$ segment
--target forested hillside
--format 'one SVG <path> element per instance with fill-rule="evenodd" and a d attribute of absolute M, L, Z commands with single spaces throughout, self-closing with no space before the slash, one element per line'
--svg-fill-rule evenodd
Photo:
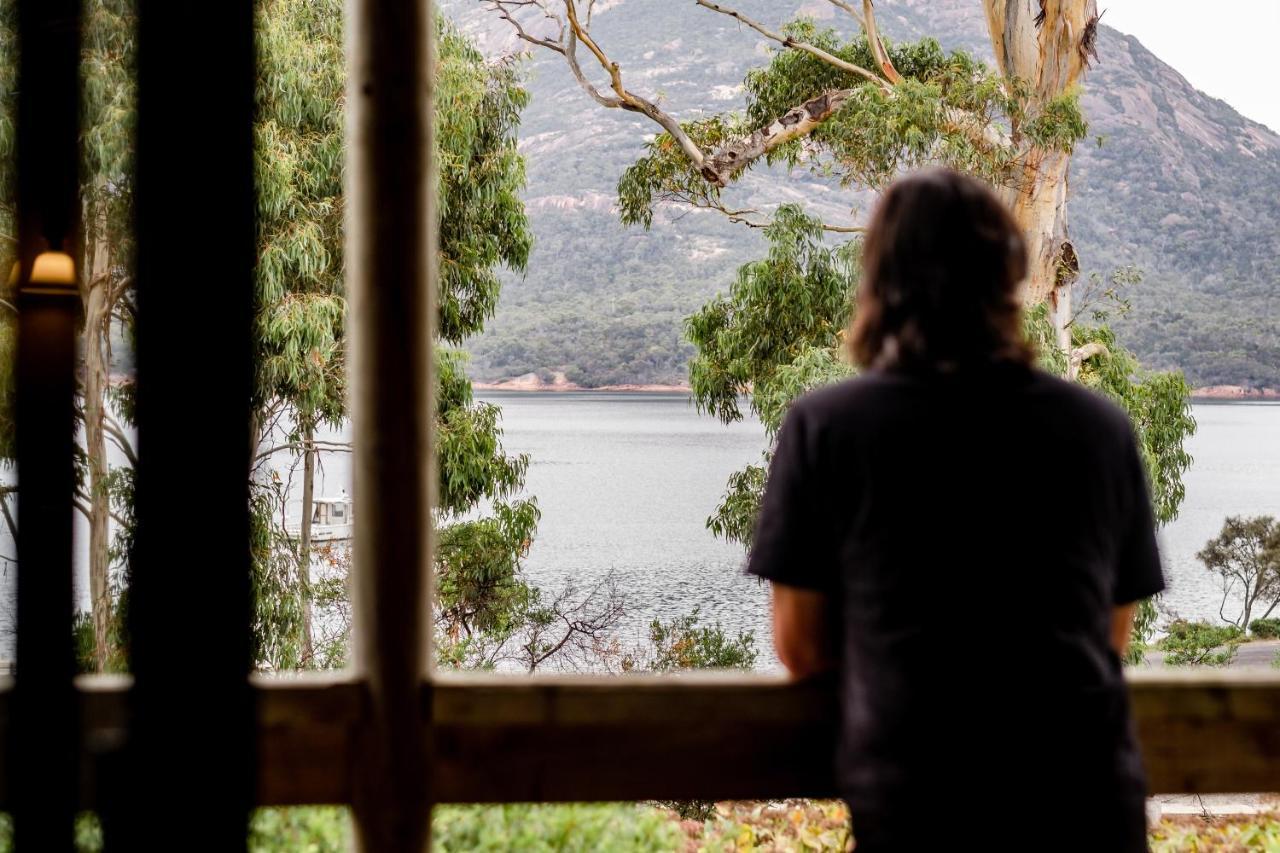
<path fill-rule="evenodd" d="M 1087 78 L 1083 101 L 1091 136 L 1078 148 L 1073 168 L 1072 229 L 1085 274 L 1133 264 L 1145 270 L 1145 281 L 1130 291 L 1134 310 L 1126 317 L 1112 319 L 1126 343 L 1152 367 L 1185 369 L 1192 383 L 1280 387 L 1280 345 L 1274 330 L 1280 314 L 1280 136 L 1199 92 L 1134 39 L 1103 26 L 1098 45 L 1099 60 Z M 613 209 L 616 181 L 652 132 L 652 125 L 627 113 L 599 108 L 583 94 L 558 58 L 541 51 L 526 61 L 533 100 L 525 115 L 520 146 L 528 161 L 527 201 L 536 243 L 525 277 L 508 276 L 496 318 L 472 347 L 476 378 L 497 379 L 533 372 L 560 372 L 582 385 L 680 381 L 690 349 L 682 340 L 681 321 L 709 296 L 728 287 L 738 265 L 760 253 L 759 233 L 709 212 L 658 217 L 651 231 L 620 226 Z M 597 4 L 593 32 L 623 69 L 629 83 L 684 119 L 732 108 L 742 102 L 741 81 L 747 69 L 767 61 L 767 49 L 757 34 L 691 4 L 665 0 L 611 0 Z M 948 49 L 986 50 L 985 22 L 974 0 L 879 0 L 882 29 L 895 40 L 934 36 Z M 733 190 L 742 207 L 800 201 L 830 221 L 850 221 L 865 213 L 870 203 L 814 176 L 784 179 L 763 167 Z M 506 26 L 474 0 L 453 0 L 444 7 L 495 56 L 521 49 Z M 799 13 L 847 31 L 829 3 L 741 0 L 735 6 L 762 20 L 777 24 Z"/>

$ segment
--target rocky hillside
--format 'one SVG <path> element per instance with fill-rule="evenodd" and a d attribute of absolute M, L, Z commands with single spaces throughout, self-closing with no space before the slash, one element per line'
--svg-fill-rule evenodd
<path fill-rule="evenodd" d="M 1087 76 L 1084 103 L 1092 137 L 1078 149 L 1073 168 L 1072 229 L 1086 270 L 1105 272 L 1127 263 L 1143 268 L 1147 279 L 1132 292 L 1133 312 L 1117 322 L 1127 343 L 1152 366 L 1183 368 L 1193 383 L 1280 387 L 1280 342 L 1274 332 L 1280 315 L 1280 136 L 1196 90 L 1136 40 L 1103 26 L 1099 46 L 1100 63 Z M 738 265 L 759 253 L 759 234 L 709 214 L 670 214 L 648 231 L 620 226 L 612 209 L 614 185 L 654 127 L 631 115 L 599 108 L 579 90 L 558 57 L 536 51 L 528 63 L 533 101 L 525 116 L 521 142 L 530 167 L 527 199 L 537 243 L 527 276 L 509 278 L 497 316 L 472 347 L 476 377 L 494 379 L 534 372 L 562 372 L 581 385 L 680 381 L 689 350 L 680 337 L 681 320 L 715 291 L 727 288 Z M 748 67 L 767 61 L 768 48 L 756 34 L 702 8 L 669 0 L 605 0 L 597 3 L 593 32 L 622 68 L 629 86 L 657 98 L 683 118 L 742 106 L 740 81 Z M 932 35 L 945 45 L 987 55 L 985 25 L 977 0 L 879 0 L 882 30 L 897 41 Z M 848 218 L 864 211 L 866 201 L 803 175 L 760 170 L 735 189 L 735 201 L 761 205 L 801 199 L 828 219 Z M 451 0 L 444 9 L 494 56 L 521 48 L 509 32 L 475 0 Z M 829 3 L 738 0 L 742 11 L 772 23 L 803 13 L 848 31 Z"/>

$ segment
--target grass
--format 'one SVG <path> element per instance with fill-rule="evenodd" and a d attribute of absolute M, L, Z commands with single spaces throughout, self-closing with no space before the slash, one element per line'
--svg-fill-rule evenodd
<path fill-rule="evenodd" d="M 472 806 L 437 806 L 433 816 L 433 850 L 438 852 L 519 850 L 531 853 L 742 853 L 749 851 L 846 851 L 852 848 L 846 809 L 840 801 L 792 800 L 777 802 L 724 802 L 716 804 L 713 815 L 704 821 L 681 820 L 674 812 L 641 803 Z M 1280 853 L 1280 813 L 1235 818 L 1169 817 L 1152 827 L 1150 837 L 1152 853 Z M 351 831 L 349 810 L 337 806 L 258 809 L 251 822 L 249 850 L 253 853 L 346 853 Z M 102 836 L 92 815 L 83 815 L 78 825 L 76 849 L 84 852 L 102 850 Z M 0 814 L 0 853 L 11 851 L 11 830 L 6 815 Z M 1053 823 L 1070 816 L 1045 817 L 1045 833 L 1054 832 Z M 192 812 L 192 833 L 200 832 L 200 816 Z M 947 827 L 934 827 L 940 839 L 950 838 Z M 1036 849 L 1033 838 L 1026 849 Z"/>

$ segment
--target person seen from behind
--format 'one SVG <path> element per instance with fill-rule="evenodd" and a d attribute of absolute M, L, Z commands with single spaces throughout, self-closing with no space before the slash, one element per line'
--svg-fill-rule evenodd
<path fill-rule="evenodd" d="M 848 344 L 861 375 L 798 398 L 780 429 L 747 569 L 772 583 L 774 640 L 780 661 L 798 679 L 834 670 L 840 690 L 841 726 L 835 777 L 850 808 L 858 853 L 933 849 L 1146 851 L 1145 782 L 1121 666 L 1136 603 L 1164 589 L 1144 465 L 1127 415 L 1098 394 L 1040 371 L 1024 335 L 1020 288 L 1027 271 L 1026 245 L 1012 217 L 985 184 L 947 169 L 910 174 L 890 187 L 877 205 L 864 242 L 862 278 Z"/>

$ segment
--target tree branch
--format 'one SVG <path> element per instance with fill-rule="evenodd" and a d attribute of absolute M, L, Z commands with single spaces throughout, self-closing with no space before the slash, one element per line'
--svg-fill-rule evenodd
<path fill-rule="evenodd" d="M 103 426 L 104 430 L 129 461 L 130 465 L 136 468 L 138 464 L 137 456 L 131 444 L 120 425 L 109 413 L 104 412 L 104 421 Z"/>
<path fill-rule="evenodd" d="M 644 114 L 657 123 L 673 137 L 696 168 L 701 167 L 705 156 L 701 150 L 685 133 L 677 120 L 650 101 L 627 90 L 623 84 L 620 69 L 617 63 L 610 60 L 578 20 L 575 0 L 565 0 L 565 7 L 572 36 L 587 46 L 603 69 L 609 74 L 612 88 L 622 102 L 619 107 Z"/>
<path fill-rule="evenodd" d="M 0 495 L 0 509 L 11 537 L 16 543 L 18 534 L 16 523 L 11 513 L 8 503 L 9 495 L 16 492 L 16 487 L 4 487 L 3 491 Z"/>
<path fill-rule="evenodd" d="M 839 89 L 826 92 L 790 110 L 774 122 L 742 139 L 727 143 L 711 155 L 700 168 L 705 179 L 718 186 L 725 187 L 736 174 L 760 157 L 792 140 L 806 136 L 842 107 L 854 93 L 855 89 Z"/>
<path fill-rule="evenodd" d="M 1071 351 L 1069 358 L 1069 378 L 1074 380 L 1078 373 L 1080 368 L 1084 362 L 1093 357 L 1101 355 L 1110 355 L 1109 349 L 1104 344 L 1097 342 L 1091 342 Z"/>
<path fill-rule="evenodd" d="M 720 5 L 710 0 L 696 0 L 697 5 L 728 16 L 755 30 L 765 37 L 786 47 L 808 53 L 839 69 L 859 76 L 882 87 L 887 91 L 890 86 L 890 82 L 869 70 L 840 58 L 816 46 L 770 30 L 761 24 L 737 11 Z"/>
<path fill-rule="evenodd" d="M 873 8 L 873 0 L 863 0 L 863 28 L 873 55 L 885 77 L 893 84 L 901 82 L 902 78 L 893 65 L 888 55 L 878 31 Z"/>
<path fill-rule="evenodd" d="M 254 458 L 252 462 L 256 463 L 278 452 L 287 450 L 294 451 L 301 451 L 312 450 L 328 452 L 353 452 L 353 445 L 349 442 L 336 442 L 321 440 L 314 440 L 310 441 L 293 442 L 276 445 L 259 453 Z"/>
<path fill-rule="evenodd" d="M 865 23 L 860 13 L 850 4 L 841 0 L 828 0 L 832 5 L 845 11 L 858 23 L 859 27 L 865 29 Z"/>

